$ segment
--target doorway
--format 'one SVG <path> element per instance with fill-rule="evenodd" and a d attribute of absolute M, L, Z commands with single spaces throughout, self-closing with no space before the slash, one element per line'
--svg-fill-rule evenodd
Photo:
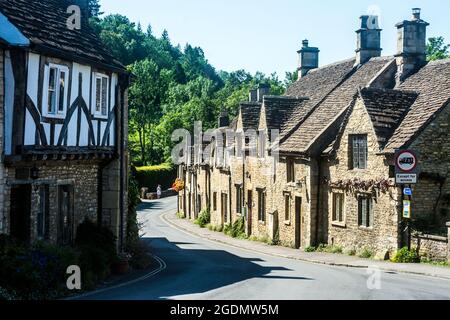
<path fill-rule="evenodd" d="M 58 233 L 58 243 L 61 245 L 69 245 L 73 244 L 75 232 L 74 227 L 73 193 L 73 186 L 67 185 L 58 186 L 58 226 L 59 224 Z"/>
<path fill-rule="evenodd" d="M 227 203 L 228 201 L 228 197 L 226 193 L 222 193 L 221 196 L 221 210 L 222 220 L 224 225 L 228 223 L 228 207 Z"/>
<path fill-rule="evenodd" d="M 28 243 L 30 240 L 30 226 L 31 204 L 31 185 L 28 184 L 24 185 L 13 186 L 11 189 L 10 202 L 11 200 L 10 219 L 10 233 L 13 238 L 21 242 Z"/>
<path fill-rule="evenodd" d="M 301 222 L 302 216 L 301 212 L 302 204 L 302 198 L 300 197 L 295 197 L 295 248 L 297 249 L 301 248 L 301 234 L 302 220 Z"/>
<path fill-rule="evenodd" d="M 252 233 L 252 218 L 253 214 L 252 213 L 253 203 L 252 190 L 248 190 L 247 199 L 247 210 L 248 208 L 247 217 L 247 231 L 249 237 Z"/>

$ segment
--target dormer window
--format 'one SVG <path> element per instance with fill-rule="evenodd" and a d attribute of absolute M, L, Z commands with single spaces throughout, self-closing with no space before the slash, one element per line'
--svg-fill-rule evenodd
<path fill-rule="evenodd" d="M 109 78 L 107 75 L 96 73 L 94 77 L 93 86 L 93 112 L 94 116 L 101 117 L 108 117 L 108 102 L 109 82 Z"/>
<path fill-rule="evenodd" d="M 44 90 L 43 99 L 43 115 L 47 117 L 57 117 L 64 118 L 66 113 L 67 108 L 68 90 L 68 81 L 69 71 L 68 67 L 54 64 L 50 64 L 45 70 Z"/>

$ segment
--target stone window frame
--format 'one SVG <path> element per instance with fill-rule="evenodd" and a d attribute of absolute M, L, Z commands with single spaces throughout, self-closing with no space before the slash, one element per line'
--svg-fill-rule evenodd
<path fill-rule="evenodd" d="M 295 160 L 296 159 L 287 157 L 286 160 L 286 169 L 287 183 L 295 183 L 296 174 L 295 169 Z"/>
<path fill-rule="evenodd" d="M 236 213 L 238 214 L 242 214 L 243 204 L 243 184 L 235 184 L 236 196 Z"/>
<path fill-rule="evenodd" d="M 357 197 L 357 216 L 358 228 L 364 230 L 373 230 L 374 228 L 375 217 L 374 202 L 375 200 L 372 194 L 366 193 L 358 193 L 356 199 Z M 368 201 L 369 206 L 366 206 L 366 207 L 368 211 L 366 212 L 367 216 L 366 219 L 366 223 L 364 224 L 361 213 L 361 207 L 360 203 L 361 199 L 369 200 Z"/>
<path fill-rule="evenodd" d="M 333 226 L 339 227 L 346 228 L 346 221 L 347 217 L 346 212 L 346 201 L 345 192 L 342 190 L 332 190 L 331 195 L 331 222 Z M 342 211 L 342 221 L 336 220 L 335 217 L 335 196 L 336 196 L 338 195 L 342 196 L 342 205 L 341 203 Z M 359 220 L 358 223 L 359 225 Z"/>
<path fill-rule="evenodd" d="M 349 154 L 348 158 L 349 162 L 349 169 L 352 170 L 367 170 L 368 168 L 368 134 L 366 133 L 359 133 L 357 134 L 350 134 L 348 135 L 349 147 Z M 365 145 L 363 150 L 361 147 L 358 143 L 358 163 L 359 164 L 355 165 L 355 139 L 359 139 L 363 138 L 365 142 Z M 363 155 L 364 159 L 364 165 L 361 164 L 360 159 L 361 155 L 362 155 Z M 361 153 L 362 149 L 362 154 Z"/>
<path fill-rule="evenodd" d="M 217 211 L 217 192 L 213 192 L 213 211 Z"/>

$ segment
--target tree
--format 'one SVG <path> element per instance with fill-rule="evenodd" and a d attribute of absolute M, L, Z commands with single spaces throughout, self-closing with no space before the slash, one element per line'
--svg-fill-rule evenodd
<path fill-rule="evenodd" d="M 444 44 L 444 38 L 440 36 L 441 37 L 437 37 L 429 38 L 427 46 L 427 60 L 430 61 L 438 60 L 448 58 L 450 57 L 449 52 L 450 45 L 446 44 Z"/>

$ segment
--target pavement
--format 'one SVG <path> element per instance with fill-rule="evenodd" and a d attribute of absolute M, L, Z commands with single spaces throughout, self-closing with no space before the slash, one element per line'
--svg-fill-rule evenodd
<path fill-rule="evenodd" d="M 412 300 L 419 299 L 436 300 L 450 300 L 450 279 L 445 278 L 446 272 L 434 270 L 430 273 L 443 275 L 441 278 L 415 274 L 378 269 L 368 269 L 367 266 L 386 265 L 375 261 L 368 261 L 344 256 L 319 254 L 309 255 L 303 259 L 320 260 L 320 263 L 301 260 L 301 252 L 297 250 L 267 246 L 263 244 L 229 238 L 223 235 L 199 228 L 188 221 L 175 218 L 176 198 L 167 198 L 158 200 L 146 201 L 139 207 L 139 218 L 143 226 L 143 237 L 150 245 L 161 266 L 157 271 L 142 278 L 78 298 L 84 300 L 260 300 L 309 300 L 313 299 L 326 300 Z M 343 266 L 352 264 L 359 267 L 351 267 Z M 403 266 L 392 266 L 398 268 Z"/>

